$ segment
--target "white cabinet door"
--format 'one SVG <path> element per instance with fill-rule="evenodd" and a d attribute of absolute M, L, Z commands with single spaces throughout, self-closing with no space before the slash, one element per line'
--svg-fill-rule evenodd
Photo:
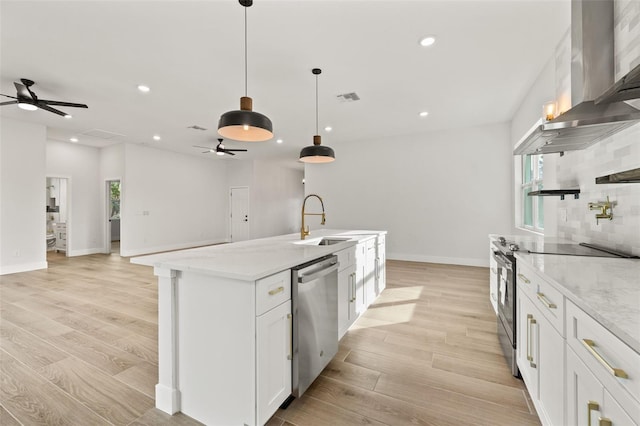
<path fill-rule="evenodd" d="M 564 386 L 565 382 L 564 377 L 565 341 L 546 318 L 539 314 L 537 339 L 539 339 L 537 359 L 539 364 L 539 385 L 538 383 L 540 405 L 543 412 L 541 416 L 547 419 L 547 424 L 554 425 L 565 425 L 565 419 L 564 406 L 565 388 Z"/>
<path fill-rule="evenodd" d="M 517 363 L 530 395 L 532 399 L 536 400 L 539 398 L 538 383 L 538 362 L 536 358 L 538 346 L 538 339 L 537 335 L 538 329 L 538 315 L 537 310 L 528 297 L 523 292 L 520 285 L 518 283 L 517 309 Z"/>
<path fill-rule="evenodd" d="M 356 319 L 355 310 L 355 302 L 356 266 L 355 264 L 341 270 L 338 274 L 338 323 L 339 339 L 343 336 Z"/>
<path fill-rule="evenodd" d="M 376 291 L 376 247 L 375 238 L 370 240 L 366 241 L 365 266 L 364 276 L 365 298 L 365 303 L 367 307 L 374 301 L 377 296 Z"/>
<path fill-rule="evenodd" d="M 377 251 L 376 266 L 376 296 L 380 294 L 386 287 L 386 246 L 384 238 L 384 235 L 378 237 Z"/>
<path fill-rule="evenodd" d="M 517 301 L 518 323 L 518 365 L 528 390 L 543 424 L 548 425 L 565 425 L 564 394 L 564 376 L 565 342 L 563 338 L 543 315 L 527 295 L 524 288 L 518 283 Z"/>
<path fill-rule="evenodd" d="M 363 313 L 367 309 L 365 293 L 366 294 L 365 282 L 366 270 L 366 248 L 365 243 L 358 243 L 356 250 L 356 274 L 354 302 L 355 304 L 355 313 L 356 317 Z"/>
<path fill-rule="evenodd" d="M 603 392 L 602 385 L 570 348 L 566 353 L 567 365 L 567 424 L 574 425 L 598 425 L 597 420 L 600 414 Z"/>
<path fill-rule="evenodd" d="M 489 254 L 490 266 L 490 281 L 489 279 L 490 289 L 489 293 L 490 297 L 490 302 L 497 315 L 497 303 L 498 285 L 498 281 L 497 268 L 498 268 L 496 260 L 493 257 L 493 247 L 490 242 L 490 250 Z"/>
<path fill-rule="evenodd" d="M 287 301 L 256 318 L 256 333 L 257 343 L 256 350 L 257 424 L 264 425 L 291 393 L 291 369 L 292 331 L 291 302 Z"/>

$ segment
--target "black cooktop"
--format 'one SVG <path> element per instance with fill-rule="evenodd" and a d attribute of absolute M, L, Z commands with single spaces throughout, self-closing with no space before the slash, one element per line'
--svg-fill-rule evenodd
<path fill-rule="evenodd" d="M 584 243 L 575 244 L 549 243 L 542 244 L 533 244 L 532 247 L 524 247 L 520 248 L 520 251 L 537 254 L 548 254 L 567 255 L 578 256 L 601 257 L 624 258 L 638 258 L 638 256 L 633 256 L 633 255 L 597 245 Z"/>
<path fill-rule="evenodd" d="M 521 252 L 535 254 L 567 255 L 576 256 L 599 257 L 620 258 L 639 259 L 640 257 L 613 249 L 589 243 L 556 243 L 544 242 L 522 241 L 518 244 L 512 241 L 509 241 L 501 237 L 493 243 L 497 248 L 508 256 L 512 256 L 514 252 Z"/>

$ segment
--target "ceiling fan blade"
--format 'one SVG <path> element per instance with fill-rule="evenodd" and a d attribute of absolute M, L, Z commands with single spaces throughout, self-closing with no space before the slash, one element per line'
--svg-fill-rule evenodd
<path fill-rule="evenodd" d="M 14 85 L 17 91 L 19 97 L 22 97 L 30 99 L 37 99 L 32 96 L 32 92 L 24 85 L 20 83 L 14 82 Z"/>
<path fill-rule="evenodd" d="M 247 149 L 225 149 L 225 151 L 229 151 L 242 152 L 247 152 Z"/>
<path fill-rule="evenodd" d="M 200 146 L 194 145 L 195 146 L 191 146 L 193 147 L 205 149 L 209 150 L 210 151 L 215 149 L 211 147 Z"/>
<path fill-rule="evenodd" d="M 73 103 L 58 101 L 46 100 L 39 99 L 37 103 L 41 103 L 49 105 L 61 106 L 74 107 L 83 108 L 87 108 L 89 107 L 85 104 Z"/>
<path fill-rule="evenodd" d="M 19 102 L 16 100 L 12 101 L 11 101 L 0 103 L 0 106 L 12 104 L 16 104 Z"/>
<path fill-rule="evenodd" d="M 205 150 L 207 151 L 203 151 L 202 153 L 208 153 L 212 152 L 209 150 Z"/>
<path fill-rule="evenodd" d="M 225 150 L 224 153 L 232 156 L 233 156 L 237 155 L 232 152 L 230 152 L 227 150 Z"/>
<path fill-rule="evenodd" d="M 50 107 L 46 105 L 37 103 L 39 104 L 36 105 L 41 109 L 51 112 L 64 117 L 64 116 L 69 115 L 65 113 L 56 109 Z"/>
<path fill-rule="evenodd" d="M 7 98 L 17 99 L 17 97 L 4 94 L 0 94 L 2 96 L 9 97 Z"/>

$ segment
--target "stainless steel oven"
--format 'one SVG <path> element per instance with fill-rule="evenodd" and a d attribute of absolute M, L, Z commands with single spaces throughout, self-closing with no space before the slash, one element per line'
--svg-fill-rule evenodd
<path fill-rule="evenodd" d="M 516 261 L 515 257 L 498 249 L 493 249 L 493 255 L 498 267 L 498 290 L 497 295 L 498 309 L 497 332 L 500 344 L 506 360 L 511 370 L 513 376 L 517 377 L 521 376 L 517 365 L 517 358 L 516 351 L 517 347 L 516 324 L 516 288 L 515 273 Z"/>

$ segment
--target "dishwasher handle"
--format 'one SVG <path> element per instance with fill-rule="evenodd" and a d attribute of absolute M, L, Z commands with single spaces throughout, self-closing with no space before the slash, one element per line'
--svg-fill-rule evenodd
<path fill-rule="evenodd" d="M 306 283 L 317 279 L 327 275 L 332 272 L 338 269 L 339 265 L 339 261 L 330 266 L 313 273 L 307 275 L 303 275 L 298 277 L 298 283 Z"/>

